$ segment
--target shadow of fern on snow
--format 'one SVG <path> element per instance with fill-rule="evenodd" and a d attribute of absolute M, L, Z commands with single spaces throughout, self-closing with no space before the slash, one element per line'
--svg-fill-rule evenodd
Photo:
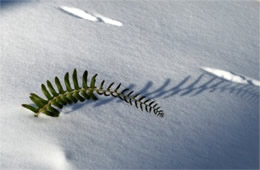
<path fill-rule="evenodd" d="M 141 90 L 137 91 L 138 94 L 146 96 L 148 98 L 153 99 L 160 98 L 165 99 L 176 96 L 185 97 L 183 96 L 192 97 L 199 95 L 203 93 L 224 93 L 234 95 L 242 98 L 251 102 L 258 102 L 259 98 L 259 88 L 255 86 L 248 84 L 239 84 L 231 82 L 208 73 L 202 73 L 196 78 L 192 78 L 192 76 L 187 76 L 175 85 L 171 86 L 171 79 L 166 79 L 164 83 L 159 87 L 155 89 L 153 87 L 154 83 L 152 81 L 148 81 Z M 72 106 L 72 111 L 65 112 L 65 114 L 79 109 L 88 104 L 92 104 L 93 102 L 93 107 L 97 107 L 108 104 L 113 101 L 122 102 L 122 101 L 112 97 L 110 98 L 101 98 L 95 102 L 91 101 L 84 103 L 80 103 Z M 127 88 L 134 90 L 135 84 L 130 84 Z"/>
<path fill-rule="evenodd" d="M 226 93 L 235 95 L 239 97 L 241 97 L 252 102 L 254 102 L 258 101 L 259 97 L 259 89 L 256 87 L 249 84 L 241 84 L 233 83 L 213 75 L 205 73 L 201 73 L 197 78 L 192 80 L 192 78 L 190 75 L 186 77 L 174 86 L 170 88 L 170 79 L 167 79 L 162 86 L 155 90 L 151 92 L 150 93 L 148 89 L 144 92 L 147 97 L 157 98 L 161 97 L 166 99 L 167 98 L 172 97 L 177 95 L 182 96 L 196 96 L 205 92 Z M 151 87 L 151 82 L 146 83 Z"/>

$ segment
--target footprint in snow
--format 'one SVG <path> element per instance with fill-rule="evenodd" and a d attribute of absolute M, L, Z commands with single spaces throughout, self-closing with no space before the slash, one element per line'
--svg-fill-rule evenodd
<path fill-rule="evenodd" d="M 58 8 L 65 12 L 73 16 L 83 19 L 88 20 L 94 22 L 101 22 L 112 25 L 120 27 L 124 25 L 120 22 L 109 18 L 96 13 L 97 14 L 91 14 L 86 11 L 82 10 L 78 8 L 63 6 L 62 6 Z"/>
<path fill-rule="evenodd" d="M 210 74 L 212 74 L 216 76 L 224 79 L 234 83 L 245 84 L 256 86 L 259 86 L 260 88 L 260 81 L 254 79 L 238 74 L 231 72 L 230 72 L 223 70 L 212 68 L 206 67 L 202 67 L 201 69 L 206 72 Z"/>

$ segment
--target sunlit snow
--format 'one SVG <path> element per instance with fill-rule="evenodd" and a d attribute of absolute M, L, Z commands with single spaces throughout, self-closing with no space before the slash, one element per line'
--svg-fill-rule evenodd
<path fill-rule="evenodd" d="M 0 0 L 0 135 L 0 170 L 51 169 L 56 170 L 99 169 L 259 169 L 259 1 L 188 1 L 160 0 L 156 1 L 76 0 L 65 1 L 57 0 L 32 0 L 24 1 Z M 22 107 L 21 104 L 32 103 L 29 97 L 30 93 L 35 93 L 42 97 L 41 85 L 50 80 L 56 89 L 54 78 L 59 77 L 65 91 L 64 76 L 68 71 L 71 78 L 74 67 L 77 69 L 79 85 L 82 85 L 82 74 L 88 70 L 88 84 L 94 74 L 98 74 L 96 79 L 97 87 L 105 79 L 104 88 L 113 82 L 121 85 L 120 89 L 128 88 L 141 95 L 156 101 L 164 111 L 165 115 L 162 119 L 153 114 L 142 111 L 134 106 L 116 99 L 98 95 L 99 101 L 92 100 L 63 107 L 59 118 L 54 118 L 41 114 L 35 119 L 34 113 Z"/>

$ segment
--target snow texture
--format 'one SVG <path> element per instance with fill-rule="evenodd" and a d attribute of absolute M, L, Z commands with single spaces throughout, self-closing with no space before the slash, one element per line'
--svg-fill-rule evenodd
<path fill-rule="evenodd" d="M 5 1 L 1 0 L 0 15 L 1 41 L 0 56 L 0 169 L 51 169 L 55 170 L 94 169 L 137 169 L 179 169 L 259 169 L 259 87 L 252 80 L 259 81 L 259 1 L 175 1 L 171 0 L 157 1 L 102 1 L 74 0 L 69 1 L 59 0 L 51 1 L 47 0 Z M 29 93 L 33 92 L 42 95 L 40 88 L 41 84 L 58 76 L 61 80 L 66 72 L 72 72 L 76 67 L 80 76 L 87 69 L 90 75 L 98 73 L 97 84 L 104 80 L 108 83 L 115 82 L 156 100 L 165 112 L 165 118 L 159 118 L 152 114 L 146 113 L 115 99 L 102 97 L 97 102 L 89 101 L 64 108 L 59 118 L 51 118 L 42 114 L 37 118 L 33 117 L 33 113 L 21 107 L 22 103 L 30 103 Z M 120 27 L 102 23 L 111 23 L 110 18 L 124 24 Z M 102 18 L 102 22 L 96 22 L 97 18 Z M 59 8 L 67 9 L 66 13 Z"/>

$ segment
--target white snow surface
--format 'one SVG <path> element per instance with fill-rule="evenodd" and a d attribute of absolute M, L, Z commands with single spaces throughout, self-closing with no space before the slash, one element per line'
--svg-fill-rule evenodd
<path fill-rule="evenodd" d="M 1 47 L 0 58 L 0 169 L 62 169 L 136 169 L 178 169 L 259 169 L 259 87 L 249 84 L 239 84 L 202 71 L 200 67 L 217 68 L 250 77 L 255 80 L 259 80 L 259 2 L 255 1 L 158 1 L 100 1 L 76 0 L 66 1 L 62 0 L 48 1 L 1 1 L 0 26 Z M 98 72 L 97 84 L 106 79 L 106 84 L 113 82 L 119 83 L 155 100 L 160 104 L 165 113 L 163 118 L 139 110 L 134 107 L 115 99 L 102 97 L 96 102 L 90 101 L 65 107 L 58 118 L 49 117 L 42 114 L 37 118 L 33 117 L 33 113 L 21 107 L 24 102 L 30 104 L 29 94 L 33 92 L 43 96 L 40 87 L 47 79 L 53 82 L 55 75 L 62 79 L 66 72 L 72 72 L 76 67 L 80 77 L 86 69 L 91 76 Z M 86 11 L 90 14 L 100 14 L 124 23 L 123 27 L 115 27 L 108 24 L 102 24 L 70 16 L 58 9 L 60 6 L 73 7 Z"/>

